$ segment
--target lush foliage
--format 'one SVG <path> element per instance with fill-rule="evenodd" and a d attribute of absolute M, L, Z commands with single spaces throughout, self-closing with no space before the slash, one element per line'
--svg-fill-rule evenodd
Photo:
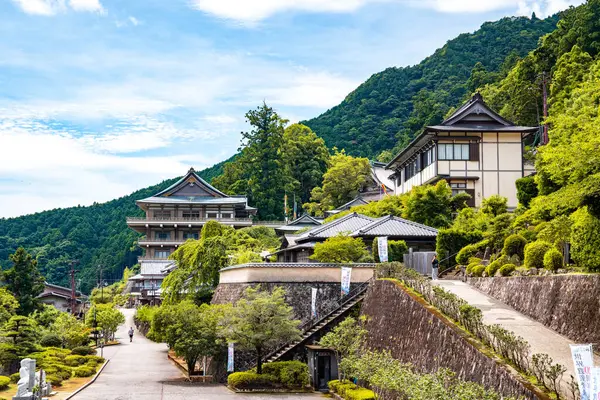
<path fill-rule="evenodd" d="M 114 336 L 119 326 L 125 322 L 125 318 L 122 312 L 115 308 L 113 304 L 93 304 L 86 314 L 85 320 L 87 327 L 93 327 L 96 325 L 101 331 L 106 341 L 107 340 L 114 340 Z"/>
<path fill-rule="evenodd" d="M 324 242 L 315 244 L 314 254 L 310 256 L 311 259 L 324 263 L 342 263 L 363 262 L 372 261 L 370 254 L 366 248 L 362 238 L 356 238 L 346 235 L 341 234 L 328 238 Z"/>
<path fill-rule="evenodd" d="M 527 241 L 524 237 L 518 234 L 514 234 L 507 237 L 504 242 L 503 253 L 504 254 L 510 257 L 510 256 L 517 255 L 523 261 L 524 255 L 524 251 Z"/>
<path fill-rule="evenodd" d="M 453 196 L 451 189 L 446 181 L 442 180 L 434 186 L 425 185 L 414 187 L 408 194 L 404 202 L 405 208 L 403 215 L 406 219 L 424 224 L 430 226 L 438 228 L 448 227 L 452 222 L 452 213 L 466 207 L 466 202 L 470 196 L 464 192 Z"/>
<path fill-rule="evenodd" d="M 263 351 L 285 342 L 300 339 L 300 332 L 298 328 L 300 321 L 292 319 L 293 311 L 291 307 L 285 303 L 284 296 L 285 292 L 279 286 L 270 293 L 249 287 L 245 290 L 243 298 L 238 301 L 225 316 L 219 324 L 222 330 L 222 336 L 242 349 L 255 350 L 257 358 L 257 373 L 262 374 L 262 363 Z"/>
<path fill-rule="evenodd" d="M 19 247 L 14 254 L 9 257 L 13 265 L 10 269 L 4 272 L 1 279 L 6 283 L 6 289 L 14 295 L 19 305 L 17 311 L 20 315 L 28 315 L 34 311 L 39 305 L 39 299 L 36 297 L 43 292 L 45 279 L 40 273 L 37 266 L 37 260 L 34 259 L 31 254 L 27 253 L 24 248 Z"/>
<path fill-rule="evenodd" d="M 309 385 L 309 372 L 308 365 L 299 361 L 281 361 L 279 362 L 271 362 L 263 365 L 263 373 L 271 375 L 277 378 L 277 382 L 287 388 L 304 388 Z"/>
<path fill-rule="evenodd" d="M 573 227 L 573 231 L 571 235 L 572 252 L 572 256 L 579 266 L 587 268 L 592 271 L 600 271 L 600 235 L 597 233 L 600 232 L 600 220 L 591 214 L 584 208 L 571 215 L 574 222 Z"/>
<path fill-rule="evenodd" d="M 431 56 L 414 66 L 388 69 L 373 75 L 345 98 L 343 102 L 320 116 L 304 123 L 324 138 L 328 146 L 347 150 L 350 154 L 373 158 L 382 152 L 394 148 L 393 153 L 405 146 L 412 137 L 425 125 L 433 125 L 441 122 L 448 111 L 459 103 L 477 86 L 473 81 L 484 82 L 495 81 L 505 75 L 518 56 L 524 56 L 537 45 L 539 38 L 554 29 L 557 19 L 553 17 L 543 20 L 522 18 L 505 18 L 498 21 L 485 23 L 475 33 L 463 34 L 448 42 Z M 484 68 L 473 71 L 479 61 Z M 389 161 L 389 153 L 382 161 Z"/>
<path fill-rule="evenodd" d="M 552 248 L 552 244 L 540 240 L 535 242 L 530 243 L 525 246 L 525 254 L 524 263 L 526 267 L 531 268 L 544 268 L 544 257 L 546 252 L 551 248 Z"/>
<path fill-rule="evenodd" d="M 371 167 L 368 158 L 358 158 L 347 155 L 344 151 L 334 153 L 330 160 L 330 166 L 324 174 L 322 186 L 314 188 L 311 192 L 311 202 L 304 204 L 304 208 L 314 215 L 322 215 L 326 211 L 340 206 L 355 198 L 366 184 L 371 174 Z"/>
<path fill-rule="evenodd" d="M 436 251 L 441 260 L 448 259 L 449 262 L 455 254 L 458 254 L 461 249 L 468 245 L 478 243 L 484 238 L 480 231 L 463 231 L 451 228 L 449 229 L 443 229 L 439 230 L 436 240 Z"/>
<path fill-rule="evenodd" d="M 403 262 L 404 256 L 408 251 L 408 246 L 404 240 L 388 240 L 388 259 L 387 261 L 391 262 L 395 261 L 399 262 Z M 377 263 L 381 261 L 379 257 L 378 244 L 378 240 L 376 237 L 373 243 L 372 247 L 373 257 Z"/>
<path fill-rule="evenodd" d="M 337 360 L 341 378 L 347 378 L 349 371 L 341 361 L 347 358 L 356 356 L 360 351 L 366 337 L 367 331 L 363 326 L 362 321 L 357 320 L 352 317 L 348 317 L 338 325 L 331 331 L 321 338 L 319 344 L 334 351 Z"/>
<path fill-rule="evenodd" d="M 345 380 L 334 380 L 327 383 L 331 392 L 336 393 L 344 399 L 349 400 L 376 400 L 377 397 L 374 391 L 368 389 L 359 387 L 353 383 L 349 381 Z"/>
<path fill-rule="evenodd" d="M 550 248 L 545 254 L 543 260 L 543 264 L 545 269 L 552 271 L 556 271 L 563 266 L 563 256 L 560 251 L 555 248 Z"/>

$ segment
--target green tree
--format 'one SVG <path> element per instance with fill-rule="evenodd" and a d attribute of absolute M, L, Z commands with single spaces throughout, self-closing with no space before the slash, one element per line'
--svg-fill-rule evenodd
<path fill-rule="evenodd" d="M 23 356 L 36 350 L 39 337 L 38 330 L 34 320 L 24 316 L 17 315 L 10 318 L 3 327 L 2 330 L 1 336 L 7 338 L 16 349 L 18 355 Z"/>
<path fill-rule="evenodd" d="M 3 277 L 7 289 L 12 292 L 19 303 L 19 307 L 17 311 L 19 315 L 28 315 L 34 311 L 39 305 L 39 301 L 36 297 L 44 291 L 44 278 L 40 273 L 37 267 L 37 261 L 21 247 L 9 258 L 13 264 L 12 268 L 4 272 Z"/>
<path fill-rule="evenodd" d="M 329 163 L 329 153 L 322 138 L 319 138 L 311 129 L 304 125 L 300 124 L 293 124 L 285 128 L 281 157 L 288 174 L 291 178 L 292 188 L 293 193 L 297 195 L 296 201 L 301 205 L 309 201 L 311 192 L 316 187 L 322 184 L 323 175 L 326 171 Z"/>
<path fill-rule="evenodd" d="M 51 326 L 50 331 L 56 334 L 61 340 L 62 346 L 71 349 L 79 346 L 83 346 L 89 344 L 89 336 L 92 330 L 72 315 L 68 313 L 61 313 Z M 90 316 L 93 322 L 93 314 Z"/>
<path fill-rule="evenodd" d="M 249 287 L 245 290 L 244 295 L 226 315 L 224 319 L 220 322 L 221 334 L 228 341 L 234 343 L 242 349 L 254 350 L 256 354 L 258 375 L 262 373 L 262 359 L 264 351 L 272 348 L 283 343 L 301 339 L 298 327 L 301 321 L 292 319 L 294 314 L 292 307 L 286 304 L 284 297 L 285 293 L 282 288 L 277 287 L 270 293 Z"/>
<path fill-rule="evenodd" d="M 368 159 L 349 156 L 342 150 L 334 154 L 330 160 L 331 165 L 327 170 L 323 176 L 323 183 L 321 187 L 314 188 L 311 193 L 311 202 L 304 204 L 304 208 L 313 214 L 318 215 L 323 215 L 324 211 L 330 210 L 342 205 L 355 198 L 366 184 L 371 174 L 371 167 Z"/>
<path fill-rule="evenodd" d="M 361 322 L 349 316 L 331 331 L 321 338 L 318 344 L 334 351 L 341 374 L 340 378 L 343 380 L 348 376 L 348 364 L 342 362 L 345 358 L 349 358 L 358 356 L 368 333 Z"/>
<path fill-rule="evenodd" d="M 314 254 L 310 256 L 310 259 L 325 263 L 350 263 L 363 261 L 370 256 L 365 244 L 361 238 L 356 238 L 342 234 L 337 234 L 339 235 L 326 239 L 324 242 L 315 244 Z"/>
<path fill-rule="evenodd" d="M 4 288 L 0 288 L 0 326 L 7 322 L 11 317 L 15 315 L 18 308 L 19 304 L 15 297 L 8 291 Z"/>
<path fill-rule="evenodd" d="M 38 326 L 45 328 L 49 328 L 56 320 L 61 314 L 59 310 L 53 306 L 45 304 L 42 304 L 40 308 L 35 311 L 29 316 L 35 320 Z"/>
<path fill-rule="evenodd" d="M 452 213 L 457 211 L 467 206 L 466 201 L 470 196 L 464 192 L 453 196 L 451 189 L 446 181 L 442 180 L 434 186 L 426 185 L 414 187 L 405 198 L 404 203 L 405 208 L 404 213 L 404 218 L 430 226 L 438 228 L 450 227 L 452 221 Z"/>
<path fill-rule="evenodd" d="M 125 318 L 123 314 L 111 304 L 93 304 L 86 315 L 86 325 L 92 328 L 95 322 L 106 340 L 114 340 L 114 336 L 119 326 L 125 322 Z"/>

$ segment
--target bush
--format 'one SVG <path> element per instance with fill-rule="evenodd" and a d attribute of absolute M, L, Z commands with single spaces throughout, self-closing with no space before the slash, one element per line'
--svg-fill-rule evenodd
<path fill-rule="evenodd" d="M 404 256 L 408 251 L 408 246 L 404 240 L 389 240 L 388 242 L 389 252 L 389 256 L 388 254 L 389 261 L 404 262 Z"/>
<path fill-rule="evenodd" d="M 538 195 L 538 187 L 535 181 L 534 176 L 528 176 L 516 180 L 517 198 L 520 204 L 526 207 L 528 207 L 532 199 Z"/>
<path fill-rule="evenodd" d="M 88 377 L 94 375 L 96 371 L 95 368 L 86 365 L 82 365 L 74 369 L 73 374 L 74 372 L 74 376 L 79 377 Z"/>
<path fill-rule="evenodd" d="M 471 275 L 475 277 L 480 277 L 483 275 L 483 271 L 484 273 L 486 267 L 483 265 L 475 265 L 471 270 Z"/>
<path fill-rule="evenodd" d="M 482 241 L 483 237 L 482 233 L 479 231 L 462 231 L 455 229 L 439 229 L 436 241 L 436 251 L 440 260 L 458 253 L 462 249 L 468 245 Z"/>
<path fill-rule="evenodd" d="M 10 379 L 12 383 L 17 383 L 19 381 L 20 377 L 20 373 L 18 372 L 10 375 Z"/>
<path fill-rule="evenodd" d="M 506 264 L 501 267 L 500 266 L 499 272 L 501 276 L 508 276 L 513 272 L 515 271 L 517 267 L 513 264 Z"/>
<path fill-rule="evenodd" d="M 543 260 L 544 268 L 554 272 L 561 268 L 563 264 L 563 257 L 561 253 L 555 248 L 550 248 L 546 253 Z"/>
<path fill-rule="evenodd" d="M 337 392 L 337 389 L 342 382 L 339 380 L 331 380 L 333 381 L 329 381 L 328 384 L 329 390 L 333 392 Z"/>
<path fill-rule="evenodd" d="M 377 399 L 375 393 L 371 390 L 364 388 L 359 388 L 355 389 L 352 389 L 346 390 L 345 395 L 345 399 L 348 400 L 373 400 Z"/>
<path fill-rule="evenodd" d="M 597 234 L 600 232 L 600 220 L 591 214 L 584 208 L 575 212 L 571 217 L 573 223 L 571 237 L 571 256 L 578 266 L 583 267 L 591 271 L 600 271 L 600 235 Z"/>
<path fill-rule="evenodd" d="M 357 388 L 357 385 L 349 381 L 344 381 L 338 386 L 337 391 L 337 392 L 340 396 L 345 397 L 347 391 L 349 390 L 353 390 Z"/>
<path fill-rule="evenodd" d="M 235 389 L 255 389 L 276 387 L 278 382 L 277 377 L 269 374 L 257 374 L 256 372 L 249 371 L 245 372 L 235 372 L 229 375 L 228 380 L 228 386 L 229 386 Z"/>
<path fill-rule="evenodd" d="M 530 243 L 525 246 L 525 250 L 524 265 L 528 268 L 536 268 L 540 269 L 544 267 L 544 255 L 549 249 L 553 247 L 550 243 L 545 241 L 537 240 L 537 241 Z"/>
<path fill-rule="evenodd" d="M 40 341 L 40 345 L 44 347 L 59 347 L 62 345 L 62 341 L 60 337 L 56 334 L 52 333 L 50 333 L 43 336 Z"/>
<path fill-rule="evenodd" d="M 88 346 L 80 346 L 73 348 L 71 351 L 72 354 L 77 355 L 83 356 L 90 355 L 95 355 L 96 351 L 90 347 Z"/>
<path fill-rule="evenodd" d="M 88 361 L 87 360 L 85 356 L 75 355 L 70 355 L 65 358 L 64 363 L 72 367 L 76 367 L 84 364 Z"/>
<path fill-rule="evenodd" d="M 456 262 L 461 265 L 467 265 L 469 262 L 470 258 L 473 258 L 479 251 L 479 246 L 475 244 L 471 244 L 466 246 L 461 249 L 456 257 Z"/>
<path fill-rule="evenodd" d="M 105 359 L 102 357 L 95 355 L 88 355 L 90 356 L 85 356 L 86 362 L 87 363 L 95 362 L 96 364 L 100 364 L 104 363 Z"/>
<path fill-rule="evenodd" d="M 502 252 L 506 255 L 510 257 L 514 255 L 518 255 L 521 260 L 524 256 L 524 249 L 528 241 L 523 236 L 516 234 L 514 234 L 507 237 L 504 242 L 504 246 Z"/>
<path fill-rule="evenodd" d="M 11 378 L 6 376 L 0 376 L 0 390 L 4 390 L 8 388 L 8 387 L 11 382 Z"/>
<path fill-rule="evenodd" d="M 49 382 L 54 386 L 61 386 L 62 384 L 63 379 L 60 376 L 52 374 L 48 374 L 45 379 Z"/>
<path fill-rule="evenodd" d="M 472 274 L 473 268 L 477 267 L 477 266 L 481 265 L 481 260 L 477 261 L 474 261 L 470 262 L 466 269 L 466 273 L 468 274 Z"/>
<path fill-rule="evenodd" d="M 299 361 L 285 361 L 281 362 L 267 363 L 263 365 L 263 373 L 275 376 L 280 384 L 287 388 L 301 388 L 307 386 L 309 383 L 309 372 L 307 364 L 305 364 Z"/>
<path fill-rule="evenodd" d="M 376 278 L 382 278 L 393 277 L 397 275 L 402 269 L 404 267 L 402 263 L 396 262 L 391 262 L 387 263 L 377 263 L 375 267 Z"/>
<path fill-rule="evenodd" d="M 44 367 L 43 367 L 48 374 L 51 374 L 59 377 L 63 380 L 66 380 L 72 377 L 72 369 L 68 366 L 56 363 L 51 363 Z"/>
<path fill-rule="evenodd" d="M 497 271 L 501 268 L 503 264 L 503 260 L 499 259 L 492 262 L 487 266 L 485 270 L 488 276 L 492 277 L 495 276 Z"/>

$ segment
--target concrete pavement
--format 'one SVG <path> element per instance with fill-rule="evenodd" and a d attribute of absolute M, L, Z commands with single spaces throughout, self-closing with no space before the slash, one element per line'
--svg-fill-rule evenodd
<path fill-rule="evenodd" d="M 554 363 L 562 364 L 567 370 L 564 375 L 562 385 L 565 390 L 566 385 L 570 380 L 570 375 L 575 375 L 569 344 L 575 343 L 538 322 L 520 313 L 509 306 L 483 293 L 464 282 L 455 280 L 438 280 L 433 283 L 458 296 L 470 304 L 482 310 L 484 324 L 497 324 L 523 338 L 530 344 L 531 354 L 540 353 L 546 353 L 552 358 Z M 595 356 L 595 364 L 600 366 L 600 357 Z"/>
<path fill-rule="evenodd" d="M 121 344 L 116 346 L 111 346 L 104 349 L 104 357 L 111 360 L 95 382 L 77 395 L 72 399 L 79 400 L 186 400 L 190 399 L 211 400 L 261 400 L 265 399 L 300 400 L 323 398 L 320 394 L 295 394 L 271 395 L 249 394 L 240 395 L 232 392 L 222 385 L 201 385 L 178 381 L 184 376 L 172 362 L 167 359 L 167 348 L 165 344 L 159 344 L 152 342 L 136 331 L 134 336 L 133 343 L 129 343 L 127 332 L 129 327 L 133 326 L 133 316 L 136 310 L 128 309 L 121 309 L 126 318 L 126 323 L 120 327 L 116 335 Z"/>

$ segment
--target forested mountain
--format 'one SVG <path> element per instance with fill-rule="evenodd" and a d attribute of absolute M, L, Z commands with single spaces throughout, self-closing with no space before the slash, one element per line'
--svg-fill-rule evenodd
<path fill-rule="evenodd" d="M 142 211 L 136 206 L 135 201 L 152 195 L 173 184 L 178 178 L 173 178 L 123 197 L 105 203 L 51 210 L 9 219 L 0 219 L 0 265 L 4 270 L 11 266 L 9 256 L 19 247 L 23 247 L 37 256 L 39 268 L 49 282 L 68 286 L 69 261 L 74 260 L 80 261 L 76 268 L 80 270 L 77 276 L 81 281 L 81 289 L 86 292 L 96 285 L 97 275 L 97 267 L 104 266 L 104 279 L 108 281 L 119 280 L 124 267 L 134 265 L 141 250 L 134 245 L 138 235 L 126 226 L 126 216 L 143 216 Z M 223 162 L 204 170 L 200 174 L 203 178 L 209 180 L 222 173 Z"/>
<path fill-rule="evenodd" d="M 373 75 L 345 98 L 343 102 L 316 118 L 303 122 L 325 140 L 327 146 L 346 150 L 348 154 L 373 158 L 386 150 L 400 150 L 424 126 L 440 122 L 449 109 L 456 106 L 480 84 L 479 79 L 497 80 L 511 68 L 519 57 L 523 57 L 537 46 L 540 37 L 554 30 L 558 19 L 558 15 L 542 20 L 537 18 L 513 17 L 485 23 L 476 32 L 461 34 L 415 66 L 389 68 Z M 479 68 L 471 79 L 472 70 L 478 62 Z"/>

